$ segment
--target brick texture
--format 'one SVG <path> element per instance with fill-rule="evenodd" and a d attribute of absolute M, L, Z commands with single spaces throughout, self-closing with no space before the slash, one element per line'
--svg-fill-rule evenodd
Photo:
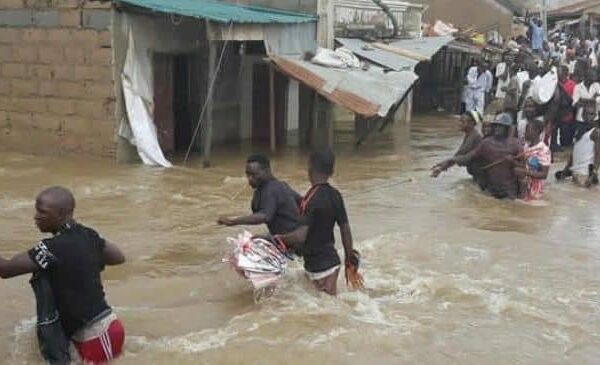
<path fill-rule="evenodd" d="M 17 9 L 22 7 L 57 10 L 59 14 L 60 26 L 47 28 L 22 28 L 0 27 L 0 145 L 16 150 L 31 153 L 82 153 L 105 157 L 114 157 L 116 143 L 115 134 L 115 95 L 113 77 L 113 66 L 110 31 L 89 29 L 82 26 L 82 12 L 86 9 L 110 9 L 110 2 L 83 0 L 0 0 L 0 9 L 6 8 Z"/>

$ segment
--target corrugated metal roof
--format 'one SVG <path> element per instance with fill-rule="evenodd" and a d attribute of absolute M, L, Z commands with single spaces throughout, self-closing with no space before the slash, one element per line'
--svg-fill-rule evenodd
<path fill-rule="evenodd" d="M 395 54 L 391 52 L 376 48 L 359 39 L 343 38 L 336 38 L 336 41 L 353 52 L 355 54 L 362 58 L 366 59 L 381 66 L 395 71 L 412 70 L 418 61 Z"/>
<path fill-rule="evenodd" d="M 451 36 L 442 36 L 440 37 L 427 37 L 416 39 L 397 40 L 389 43 L 389 46 L 401 50 L 405 50 L 422 56 L 429 59 L 435 55 L 440 49 L 455 39 Z"/>
<path fill-rule="evenodd" d="M 226 23 L 259 23 L 263 24 L 276 23 L 298 23 L 315 22 L 317 18 L 311 15 L 284 11 L 268 8 L 242 6 L 235 4 L 220 2 L 212 0 L 120 0 L 121 3 L 137 6 L 159 12 L 205 19 L 217 22 Z"/>
<path fill-rule="evenodd" d="M 287 57 L 270 55 L 271 59 L 281 72 L 301 82 L 314 90 L 332 102 L 340 105 L 358 114 L 368 117 L 379 116 L 383 117 L 387 115 L 392 107 L 399 102 L 418 78 L 413 71 L 391 72 L 386 73 L 380 68 L 372 68 L 368 70 L 358 69 L 339 69 L 321 66 L 309 62 Z"/>

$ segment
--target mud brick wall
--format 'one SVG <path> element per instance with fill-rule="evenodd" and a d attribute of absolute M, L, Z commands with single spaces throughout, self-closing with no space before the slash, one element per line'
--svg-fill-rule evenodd
<path fill-rule="evenodd" d="M 113 77 L 110 23 L 111 15 L 110 2 L 83 0 L 0 0 L 0 148 L 33 154 L 61 154 L 66 153 L 113 157 L 115 153 L 115 94 Z"/>

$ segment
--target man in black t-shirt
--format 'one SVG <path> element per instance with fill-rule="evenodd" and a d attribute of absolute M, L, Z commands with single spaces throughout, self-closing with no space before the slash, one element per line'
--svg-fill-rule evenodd
<path fill-rule="evenodd" d="M 106 265 L 117 265 L 126 261 L 120 249 L 105 240 L 92 229 L 77 223 L 73 218 L 75 199 L 67 189 L 60 187 L 51 187 L 41 192 L 36 199 L 35 223 L 42 233 L 52 233 L 52 237 L 43 240 L 30 250 L 19 254 L 9 260 L 0 257 L 0 277 L 7 278 L 42 271 L 47 274 L 65 335 L 72 340 L 80 355 L 86 363 L 103 363 L 119 356 L 122 351 L 124 339 L 124 330 L 122 325 L 106 302 L 100 274 Z"/>
<path fill-rule="evenodd" d="M 221 225 L 231 226 L 244 225 L 255 225 L 266 224 L 271 235 L 288 233 L 296 229 L 300 226 L 299 211 L 299 203 L 302 197 L 296 192 L 286 183 L 278 180 L 273 176 L 268 158 L 261 155 L 255 155 L 248 158 L 246 166 L 246 173 L 248 180 L 250 186 L 255 190 L 251 204 L 252 214 L 245 216 L 229 218 L 230 217 L 222 217 L 218 219 L 217 223 Z"/>
<path fill-rule="evenodd" d="M 302 253 L 304 265 L 308 278 L 313 282 L 317 289 L 335 296 L 337 292 L 337 280 L 341 263 L 340 258 L 335 248 L 334 227 L 336 223 L 340 230 L 345 257 L 347 279 L 354 287 L 356 283 L 348 276 L 349 272 L 359 277 L 357 273 L 359 259 L 358 254 L 353 248 L 352 234 L 343 199 L 339 191 L 327 182 L 334 172 L 335 157 L 331 151 L 327 150 L 312 153 L 309 160 L 309 176 L 312 186 L 302 201 L 300 208 L 303 219 L 303 226 L 293 232 L 278 237 Z M 358 286 L 362 285 L 362 277 L 360 281 Z"/>

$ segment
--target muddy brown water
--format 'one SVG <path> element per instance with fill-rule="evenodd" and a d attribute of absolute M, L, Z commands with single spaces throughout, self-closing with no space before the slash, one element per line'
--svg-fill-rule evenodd
<path fill-rule="evenodd" d="M 455 168 L 436 180 L 429 178 L 428 167 L 455 150 L 461 138 L 451 117 L 422 117 L 412 124 L 410 133 L 400 130 L 395 137 L 381 136 L 357 151 L 342 144 L 334 182 L 344 194 L 358 250 L 364 255 L 365 292 L 349 292 L 340 278 L 340 296 L 331 298 L 315 293 L 305 280 L 299 263 L 294 263 L 286 281 L 271 299 L 255 305 L 250 288 L 220 261 L 227 248 L 225 237 L 236 234 L 240 228 L 220 228 L 213 223 L 218 215 L 247 212 L 251 193 L 243 175 L 245 151 L 216 152 L 213 169 L 202 170 L 198 161 L 168 171 L 136 165 L 118 166 L 103 160 L 42 157 L 0 152 L 0 250 L 5 257 L 29 248 L 41 238 L 33 223 L 33 197 L 43 187 L 57 183 L 72 188 L 78 200 L 76 217 L 125 249 L 128 264 L 107 270 L 103 275 L 108 299 L 125 323 L 127 333 L 126 352 L 118 364 L 597 364 L 600 356 L 600 217 L 598 213 L 600 190 L 587 191 L 568 184 L 547 183 L 545 203 L 539 206 L 495 200 L 481 194 L 470 182 L 463 170 Z M 10 364 L 40 364 L 34 333 L 34 300 L 26 278 L 0 281 L 0 362 Z M 289 149 L 273 157 L 274 172 L 301 192 L 307 190 L 305 153 Z"/>

